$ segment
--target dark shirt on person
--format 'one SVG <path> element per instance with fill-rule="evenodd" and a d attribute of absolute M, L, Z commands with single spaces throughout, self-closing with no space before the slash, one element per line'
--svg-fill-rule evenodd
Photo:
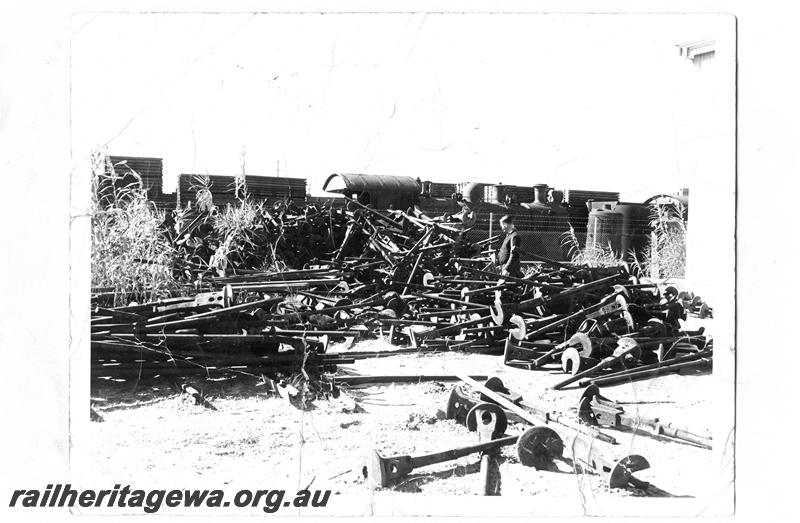
<path fill-rule="evenodd" d="M 498 251 L 498 263 L 502 269 L 508 263 L 508 274 L 515 276 L 521 273 L 519 250 L 521 246 L 521 242 L 518 231 L 514 230 L 506 235 Z M 514 249 L 512 253 L 512 245 Z"/>

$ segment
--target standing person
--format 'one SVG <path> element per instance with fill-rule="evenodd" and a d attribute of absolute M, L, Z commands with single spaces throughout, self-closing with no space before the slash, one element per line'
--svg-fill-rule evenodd
<path fill-rule="evenodd" d="M 501 230 L 505 233 L 505 237 L 497 253 L 497 263 L 503 276 L 511 276 L 521 278 L 523 275 L 521 270 L 520 259 L 521 240 L 513 222 L 513 218 L 509 215 L 504 215 L 499 222 Z"/>

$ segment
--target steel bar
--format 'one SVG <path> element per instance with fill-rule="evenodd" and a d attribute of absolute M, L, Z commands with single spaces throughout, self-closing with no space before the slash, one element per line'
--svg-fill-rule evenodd
<path fill-rule="evenodd" d="M 484 309 L 489 309 L 489 305 L 482 305 L 474 303 L 448 298 L 442 296 L 429 294 L 411 293 L 411 296 L 423 299 L 426 299 L 459 305 L 471 308 Z"/>
<path fill-rule="evenodd" d="M 559 390 L 587 376 L 591 375 L 615 365 L 620 362 L 623 361 L 624 357 L 638 349 L 638 345 L 624 350 L 621 354 L 604 358 L 600 362 L 585 370 L 578 372 L 553 386 L 554 389 Z"/>
<path fill-rule="evenodd" d="M 549 332 L 566 324 L 573 320 L 583 317 L 606 306 L 614 301 L 616 294 L 613 294 L 603 300 L 599 303 L 582 309 L 576 312 L 558 319 L 533 331 L 525 335 L 525 339 L 530 339 L 545 333 Z"/>
<path fill-rule="evenodd" d="M 647 370 L 642 370 L 634 369 L 631 373 L 608 377 L 601 377 L 594 379 L 589 382 L 600 386 L 607 386 L 623 382 L 625 383 L 641 379 L 657 377 L 666 374 L 678 372 L 689 369 L 695 369 L 711 367 L 712 363 L 711 358 L 702 358 L 692 361 L 662 366 L 658 368 Z"/>
<path fill-rule="evenodd" d="M 373 384 L 400 383 L 417 383 L 435 381 L 447 382 L 460 381 L 460 377 L 453 375 L 376 375 L 372 376 L 338 376 L 334 377 L 334 382 L 337 383 L 352 385 Z M 475 375 L 471 378 L 478 380 L 486 380 L 488 377 L 484 375 Z"/>
<path fill-rule="evenodd" d="M 380 218 L 394 226 L 400 230 L 403 230 L 402 224 L 377 211 L 376 210 L 366 206 L 355 200 L 347 196 L 343 195 L 343 198 L 347 201 Z"/>
<path fill-rule="evenodd" d="M 217 319 L 222 316 L 277 303 L 281 301 L 282 297 L 275 297 L 237 305 L 230 307 L 190 316 L 180 320 L 150 324 L 145 325 L 144 330 L 147 332 L 157 331 L 166 327 L 175 328 L 201 324 L 205 321 L 212 318 Z"/>
<path fill-rule="evenodd" d="M 712 353 L 711 349 L 708 349 L 684 356 L 678 357 L 652 364 L 640 366 L 633 369 L 627 369 L 612 373 L 604 374 L 598 378 L 583 380 L 579 382 L 579 386 L 587 386 L 599 379 L 608 379 L 625 376 L 631 372 L 637 372 L 657 369 L 674 364 L 695 361 L 706 357 L 710 357 Z"/>

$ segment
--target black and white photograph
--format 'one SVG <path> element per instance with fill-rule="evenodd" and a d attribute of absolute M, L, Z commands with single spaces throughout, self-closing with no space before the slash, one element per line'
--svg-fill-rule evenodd
<path fill-rule="evenodd" d="M 516 500 L 504 510 L 510 515 L 582 515 L 664 513 L 664 499 L 697 500 L 724 495 L 726 464 L 715 459 L 727 444 L 713 390 L 729 369 L 714 360 L 714 343 L 730 339 L 726 292 L 709 275 L 732 261 L 709 263 L 694 242 L 710 207 L 729 207 L 733 157 L 734 25 L 727 15 L 289 14 L 157 14 L 76 16 L 72 50 L 73 143 L 78 151 L 92 150 L 89 213 L 91 239 L 90 368 L 91 475 L 201 483 L 232 490 L 266 482 L 307 492 L 309 500 L 243 494 L 237 501 L 256 511 L 305 515 L 341 496 L 355 499 L 343 510 L 352 515 L 423 515 L 440 511 L 426 499 L 499 496 Z"/>
<path fill-rule="evenodd" d="M 62 221 L 68 293 L 62 304 L 68 335 L 62 382 L 35 386 L 62 406 L 67 474 L 3 491 L 10 511 L 59 510 L 76 516 L 441 517 L 727 517 L 736 514 L 737 347 L 737 155 L 738 21 L 727 12 L 565 12 L 273 9 L 267 7 L 227 11 L 74 11 L 68 18 L 68 67 L 60 82 L 68 109 L 68 210 Z M 47 292 L 26 315 L 47 317 Z M 14 105 L 0 97 L 0 119 L 15 116 Z"/>

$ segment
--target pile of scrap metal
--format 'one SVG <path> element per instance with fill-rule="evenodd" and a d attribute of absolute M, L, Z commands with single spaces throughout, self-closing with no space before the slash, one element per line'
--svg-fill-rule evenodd
<path fill-rule="evenodd" d="M 682 330 L 680 320 L 686 320 L 686 312 L 675 287 L 669 286 L 661 293 L 656 284 L 618 283 L 609 288 L 590 305 L 549 317 L 545 325 L 541 325 L 541 320 L 529 320 L 521 316 L 513 316 L 510 321 L 520 327 L 510 331 L 505 345 L 504 360 L 507 365 L 531 370 L 536 369 L 553 370 L 553 363 L 571 376 L 553 386 L 560 389 L 579 381 L 582 387 L 590 383 L 598 385 L 609 385 L 654 377 L 670 373 L 704 371 L 710 370 L 712 364 L 713 340 L 705 334 L 703 327 L 696 331 Z"/>
<path fill-rule="evenodd" d="M 462 239 L 463 227 L 447 223 L 447 217 L 431 218 L 396 211 L 391 217 L 353 201 L 353 209 L 334 213 L 346 224 L 336 250 L 318 249 L 330 259 L 317 259 L 315 263 L 299 270 L 261 271 L 240 268 L 249 258 L 243 255 L 220 271 L 209 271 L 207 267 L 187 270 L 196 280 L 181 292 L 185 296 L 169 296 L 145 302 L 114 306 L 114 294 L 101 289 L 92 295 L 92 376 L 119 379 L 144 376 L 243 373 L 270 377 L 285 372 L 331 371 L 337 364 L 355 361 L 349 354 L 326 354 L 329 340 L 357 339 L 421 320 L 415 317 L 420 307 L 429 303 L 450 307 L 446 297 L 429 296 L 415 299 L 413 291 L 427 289 L 422 283 L 424 270 L 453 274 L 458 270 L 453 260 L 480 252 L 488 242 L 469 243 Z M 307 207 L 301 215 L 281 214 L 282 235 L 287 235 L 287 221 L 304 228 L 310 215 Z M 328 230 L 327 239 L 336 239 L 335 231 Z"/>
<path fill-rule="evenodd" d="M 209 271 L 214 254 L 194 269 L 183 268 L 194 280 L 180 295 L 114 307 L 114 296 L 101 292 L 93 294 L 92 340 L 94 376 L 244 372 L 258 375 L 284 371 L 331 370 L 336 363 L 352 362 L 352 354 L 327 353 L 328 341 L 386 335 L 392 343 L 407 345 L 417 350 L 463 350 L 504 353 L 507 365 L 538 369 L 561 358 L 573 381 L 637 362 L 640 372 L 661 373 L 668 362 L 696 365 L 710 362 L 710 343 L 701 333 L 681 332 L 678 320 L 686 315 L 672 287 L 662 297 L 629 273 L 628 266 L 593 268 L 537 257 L 538 265 L 522 278 L 497 275 L 492 265 L 491 246 L 498 236 L 471 243 L 464 237 L 470 226 L 455 216 L 428 217 L 418 211 L 378 211 L 348 198 L 349 209 L 281 207 L 280 214 L 262 216 L 262 227 L 249 231 L 240 255 L 228 257 L 229 263 Z M 314 261 L 294 270 L 268 271 L 252 269 L 273 232 L 275 226 L 291 251 L 293 239 L 317 231 L 320 238 L 313 250 Z M 205 238 L 198 225 L 177 238 Z M 192 223 L 203 223 L 200 213 Z M 251 253 L 252 244 L 262 245 Z"/>
<path fill-rule="evenodd" d="M 216 372 L 234 372 L 261 375 L 267 370 L 296 370 L 301 367 L 318 369 L 333 368 L 335 364 L 354 361 L 343 357 L 324 355 L 328 334 L 357 336 L 358 332 L 315 330 L 311 332 L 275 328 L 267 318 L 270 311 L 284 300 L 284 294 L 251 293 L 242 300 L 236 300 L 232 285 L 226 285 L 222 290 L 157 301 L 112 308 L 95 306 L 91 320 L 92 376 L 118 379 L 159 375 L 210 375 Z M 290 347 L 291 351 L 279 352 L 280 344 Z M 319 276 L 320 281 L 328 280 Z"/>

